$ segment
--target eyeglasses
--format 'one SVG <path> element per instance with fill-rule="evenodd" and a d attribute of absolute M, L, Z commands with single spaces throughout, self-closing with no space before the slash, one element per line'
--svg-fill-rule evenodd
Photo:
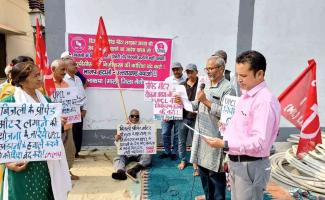
<path fill-rule="evenodd" d="M 218 67 L 213 67 L 211 68 L 204 68 L 205 72 L 212 71 L 215 69 L 218 69 Z"/>
<path fill-rule="evenodd" d="M 139 115 L 132 115 L 128 116 L 131 118 L 135 118 L 138 119 L 139 117 Z"/>

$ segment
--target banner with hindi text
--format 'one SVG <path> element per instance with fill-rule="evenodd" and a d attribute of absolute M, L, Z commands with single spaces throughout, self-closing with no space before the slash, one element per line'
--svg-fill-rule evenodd
<path fill-rule="evenodd" d="M 95 35 L 85 34 L 68 34 L 68 45 L 69 51 L 74 58 L 80 68 L 79 71 L 87 78 L 89 83 L 88 87 L 113 89 L 118 88 L 113 65 L 116 68 L 121 88 L 130 89 L 142 89 L 145 80 L 158 81 L 162 81 L 169 76 L 171 57 L 172 39 L 139 37 L 121 36 L 109 36 L 109 45 L 112 53 L 103 59 L 103 67 L 97 70 L 92 67 L 92 53 L 95 42 Z"/>

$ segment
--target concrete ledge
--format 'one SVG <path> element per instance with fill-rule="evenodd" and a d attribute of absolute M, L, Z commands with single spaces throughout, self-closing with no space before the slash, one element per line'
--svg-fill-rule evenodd
<path fill-rule="evenodd" d="M 83 146 L 114 146 L 114 136 L 116 132 L 116 129 L 103 129 L 99 130 L 84 130 L 83 139 Z M 286 142 L 286 140 L 290 134 L 299 134 L 299 130 L 295 128 L 291 127 L 282 127 L 278 136 L 276 142 Z M 161 129 L 157 130 L 158 141 L 158 145 L 162 145 L 163 144 L 162 140 Z M 189 137 L 187 143 L 187 144 L 191 145 L 191 137 Z M 324 132 L 325 128 L 325 127 L 321 128 Z"/>

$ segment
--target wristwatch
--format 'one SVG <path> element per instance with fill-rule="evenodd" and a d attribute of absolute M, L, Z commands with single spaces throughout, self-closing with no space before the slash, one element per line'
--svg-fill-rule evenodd
<path fill-rule="evenodd" d="M 224 140 L 224 146 L 223 151 L 229 151 L 228 141 L 226 140 Z"/>

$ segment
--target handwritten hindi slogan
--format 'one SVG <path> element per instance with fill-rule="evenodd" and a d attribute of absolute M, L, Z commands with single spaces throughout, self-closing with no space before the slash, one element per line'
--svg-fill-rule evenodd
<path fill-rule="evenodd" d="M 0 162 L 2 163 L 18 161 L 28 161 L 51 160 L 61 159 L 62 155 L 61 148 L 61 105 L 56 103 L 47 104 L 31 103 L 0 103 Z"/>
<path fill-rule="evenodd" d="M 153 103 L 153 113 L 154 117 L 152 117 L 156 120 L 161 120 L 165 119 L 172 120 L 182 120 L 183 108 L 183 106 L 176 103 L 175 100 L 174 94 L 175 90 L 175 88 L 172 83 L 161 81 L 145 81 L 144 86 L 144 100 L 147 101 L 152 101 Z"/>
<path fill-rule="evenodd" d="M 227 125 L 234 114 L 235 112 L 235 108 L 238 102 L 239 98 L 240 97 L 228 95 L 225 95 L 225 97 L 223 99 L 221 112 L 221 116 L 220 121 L 226 125 Z"/>
<path fill-rule="evenodd" d="M 155 125 L 147 124 L 122 124 L 118 126 L 117 130 L 121 136 L 121 140 L 119 141 L 118 150 L 118 155 L 127 155 L 150 154 L 156 154 L 156 130 L 154 126 Z"/>
<path fill-rule="evenodd" d="M 67 124 L 81 122 L 81 117 L 80 104 L 81 100 L 78 96 L 77 88 L 71 87 L 69 88 L 56 88 L 51 97 L 52 101 L 56 103 L 61 103 L 62 105 L 62 115 L 63 117 L 67 117 Z"/>
<path fill-rule="evenodd" d="M 125 36 L 109 36 L 110 49 L 112 53 L 103 59 L 103 68 L 98 70 L 92 68 L 92 53 L 95 43 L 95 35 L 83 34 L 68 34 L 68 40 L 69 50 L 79 66 L 79 70 L 87 79 L 88 83 L 88 87 L 105 88 L 113 89 L 118 88 L 115 74 L 119 75 L 119 81 L 121 88 L 136 89 L 142 89 L 145 80 L 161 81 L 168 77 L 170 68 L 172 39 L 158 38 L 135 37 Z"/>

